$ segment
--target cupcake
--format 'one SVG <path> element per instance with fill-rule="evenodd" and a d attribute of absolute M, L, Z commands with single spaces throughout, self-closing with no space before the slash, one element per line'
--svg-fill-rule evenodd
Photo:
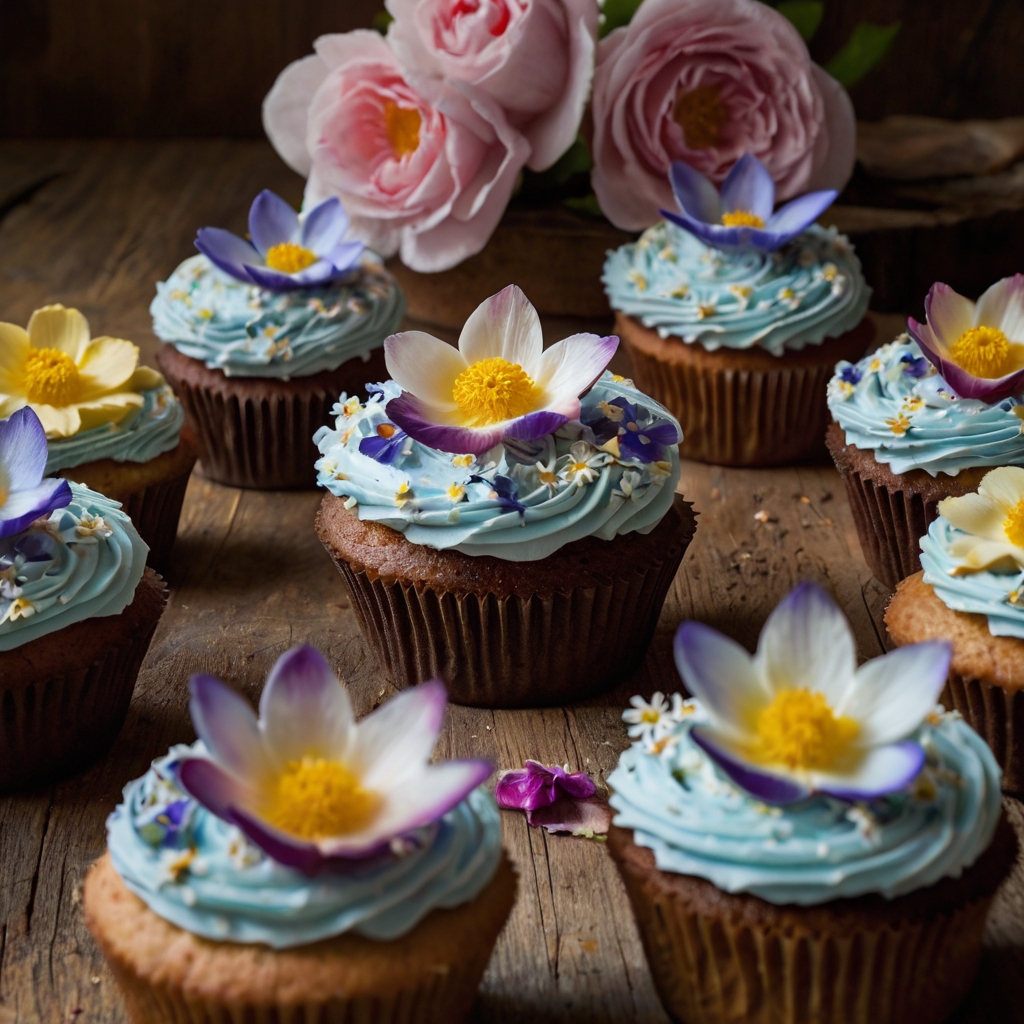
<path fill-rule="evenodd" d="M 921 571 L 900 583 L 885 614 L 890 637 L 900 645 L 941 637 L 952 642 L 953 652 L 945 701 L 955 707 L 989 744 L 1003 770 L 1003 789 L 1014 794 L 1024 794 L 1024 596 L 1024 467 L 1010 466 L 990 470 L 982 479 L 977 493 L 947 498 L 939 503 L 939 514 L 921 540 Z"/>
<path fill-rule="evenodd" d="M 404 299 L 394 280 L 360 243 L 344 239 L 350 223 L 338 200 L 332 198 L 300 216 L 274 193 L 263 191 L 252 204 L 249 217 L 251 243 L 217 227 L 200 229 L 195 243 L 201 254 L 184 261 L 158 289 L 151 307 L 155 333 L 163 342 L 157 360 L 184 405 L 187 423 L 201 440 L 203 472 L 211 479 L 233 486 L 267 489 L 313 487 L 315 453 L 310 437 L 326 420 L 339 391 L 358 392 L 365 381 L 378 379 L 383 373 L 382 341 L 397 328 L 404 312 Z"/>
<path fill-rule="evenodd" d="M 44 427 L 33 409 L 22 408 L 0 423 L 0 476 L 7 484 L 0 497 L 0 792 L 41 785 L 81 770 L 107 750 L 118 733 L 126 715 L 138 673 L 166 601 L 166 588 L 158 576 L 145 566 L 147 547 L 117 503 L 79 484 L 42 476 L 48 460 Z"/>
<path fill-rule="evenodd" d="M 843 615 L 821 589 L 804 583 L 770 615 L 753 658 L 739 645 L 701 623 L 685 622 L 676 636 L 676 656 L 682 677 L 696 698 L 675 704 L 675 713 L 649 715 L 648 730 L 626 751 L 608 781 L 616 814 L 608 843 L 631 900 L 656 988 L 671 1018 L 693 1024 L 785 1024 L 808 1021 L 936 1024 L 947 1017 L 971 987 L 981 956 L 983 927 L 995 892 L 1014 864 L 1017 840 L 1002 814 L 998 766 L 984 742 L 956 713 L 946 713 L 934 703 L 945 681 L 950 654 L 947 642 L 920 642 L 856 667 L 855 643 Z"/>
<path fill-rule="evenodd" d="M 840 362 L 828 386 L 828 403 L 833 420 L 826 441 L 844 481 L 866 561 L 875 576 L 890 589 L 920 569 L 919 541 L 936 517 L 940 500 L 976 491 L 987 468 L 1024 462 L 1024 437 L 1021 433 L 1024 384 L 1024 275 L 1015 275 L 992 285 L 975 305 L 943 284 L 934 284 L 925 301 L 926 324 L 909 319 L 909 332 L 856 363 Z"/>
<path fill-rule="evenodd" d="M 636 385 L 669 408 L 682 424 L 682 456 L 722 465 L 765 466 L 797 462 L 818 454 L 828 417 L 823 393 L 837 359 L 859 359 L 873 339 L 873 325 L 865 318 L 870 292 L 847 238 L 811 223 L 836 198 L 834 190 L 806 194 L 773 212 L 775 184 L 759 160 L 749 153 L 737 162 L 718 193 L 712 182 L 683 162 L 672 164 L 671 181 L 681 213 L 662 211 L 666 220 L 645 231 L 639 240 L 609 253 L 602 280 L 616 316 L 616 329 L 631 357 Z"/>
<path fill-rule="evenodd" d="M 84 918 L 116 977 L 133 1023 L 292 1020 L 456 1023 L 469 1008 L 515 896 L 516 879 L 502 848 L 499 815 L 492 796 L 480 787 L 492 768 L 480 760 L 428 763 L 445 711 L 444 687 L 434 681 L 395 699 L 356 724 L 347 692 L 315 649 L 299 646 L 280 657 L 262 692 L 259 721 L 245 699 L 208 675 L 191 679 L 191 714 L 200 742 L 176 746 L 124 790 L 124 800 L 107 820 L 108 850 L 91 868 L 84 885 Z"/>
<path fill-rule="evenodd" d="M 674 494 L 679 477 L 678 425 L 669 413 L 622 378 L 603 372 L 618 341 L 581 333 L 543 351 L 537 312 L 518 288 L 511 286 L 482 304 L 467 321 L 457 349 L 418 331 L 388 338 L 385 347 L 391 380 L 373 387 L 369 402 L 343 396 L 335 409 L 336 425 L 317 432 L 319 484 L 327 489 L 316 530 L 345 580 L 365 637 L 390 681 L 402 689 L 434 675 L 445 678 L 453 701 L 491 707 L 555 704 L 589 695 L 620 681 L 642 661 L 668 589 L 696 527 L 690 506 Z"/>
<path fill-rule="evenodd" d="M 159 572 L 165 571 L 176 533 L 187 484 L 197 453 L 194 443 L 182 434 L 183 410 L 159 372 L 138 364 L 139 348 L 128 341 L 110 337 L 91 338 L 89 325 L 80 311 L 57 304 L 34 311 L 27 328 L 0 322 L 0 417 L 27 406 L 36 413 L 45 430 L 49 445 L 45 471 L 80 483 L 120 504 L 149 548 L 148 562 Z"/>

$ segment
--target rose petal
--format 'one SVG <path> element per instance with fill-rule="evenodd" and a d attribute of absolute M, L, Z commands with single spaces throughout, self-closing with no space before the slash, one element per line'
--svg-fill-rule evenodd
<path fill-rule="evenodd" d="M 308 176 L 311 169 L 311 158 L 307 143 L 307 120 L 312 99 L 328 74 L 328 67 L 318 55 L 314 54 L 289 64 L 280 74 L 264 100 L 262 110 L 263 125 L 269 140 L 286 164 L 302 176 Z"/>

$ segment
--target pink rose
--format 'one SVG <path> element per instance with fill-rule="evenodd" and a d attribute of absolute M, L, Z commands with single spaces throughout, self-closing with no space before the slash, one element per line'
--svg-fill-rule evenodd
<path fill-rule="evenodd" d="M 399 251 L 405 265 L 425 273 L 447 269 L 483 248 L 506 208 L 519 172 L 531 152 L 529 144 L 509 123 L 500 106 L 489 96 L 462 82 L 453 83 L 404 71 L 390 47 L 377 32 L 364 30 L 322 37 L 315 42 L 316 54 L 294 63 L 284 70 L 264 102 L 264 125 L 271 142 L 288 164 L 308 177 L 305 200 L 307 207 L 337 195 L 352 219 L 351 234 L 385 257 Z"/>
<path fill-rule="evenodd" d="M 602 210 L 615 225 L 626 230 L 640 230 L 658 221 L 660 207 L 675 208 L 667 173 L 673 160 L 682 160 L 718 183 L 744 153 L 752 153 L 764 164 L 776 182 L 778 199 L 786 199 L 811 189 L 843 188 L 853 169 L 856 122 L 849 97 L 837 82 L 811 62 L 805 44 L 789 21 L 765 4 L 750 0 L 644 0 L 629 26 L 612 31 L 598 46 L 593 101 L 593 185 Z"/>
<path fill-rule="evenodd" d="M 402 64 L 411 70 L 473 85 L 494 99 L 505 111 L 511 123 L 522 131 L 533 148 L 529 166 L 540 171 L 552 165 L 575 140 L 589 93 L 593 71 L 599 11 L 597 0 L 387 0 L 387 8 L 394 18 L 387 37 Z"/>

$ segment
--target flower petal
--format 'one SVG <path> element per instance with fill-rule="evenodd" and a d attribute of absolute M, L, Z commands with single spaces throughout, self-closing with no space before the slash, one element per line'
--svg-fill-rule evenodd
<path fill-rule="evenodd" d="M 31 403 L 31 407 L 42 423 L 48 439 L 71 437 L 78 433 L 82 427 L 82 419 L 77 406 L 57 407 L 43 404 Z"/>
<path fill-rule="evenodd" d="M 959 538 L 954 541 L 950 553 L 959 563 L 953 571 L 953 575 L 965 575 L 982 570 L 1018 572 L 1020 568 L 1024 568 L 1024 549 L 1016 546 L 1007 541 L 983 540 L 968 536 Z"/>
<path fill-rule="evenodd" d="M 568 421 L 568 417 L 558 412 L 544 410 L 528 414 L 513 421 L 506 426 L 501 434 L 501 440 L 524 441 L 530 441 L 545 437 L 559 429 Z"/>
<path fill-rule="evenodd" d="M 198 673 L 189 679 L 189 710 L 197 735 L 203 740 L 211 755 L 225 770 L 254 785 L 260 785 L 268 773 L 269 765 L 261 734 L 253 708 L 244 697 L 213 676 Z"/>
<path fill-rule="evenodd" d="M 303 177 L 310 176 L 311 160 L 306 140 L 308 113 L 312 98 L 329 73 L 328 65 L 315 53 L 288 65 L 280 74 L 263 102 L 262 117 L 267 137 L 284 161 Z"/>
<path fill-rule="evenodd" d="M 925 752 L 918 743 L 909 741 L 869 749 L 857 766 L 848 773 L 838 774 L 815 772 L 811 778 L 814 789 L 845 801 L 868 800 L 904 789 L 916 778 L 924 764 Z"/>
<path fill-rule="evenodd" d="M 1024 368 L 1000 378 L 980 378 L 974 376 L 948 359 L 940 358 L 937 365 L 940 374 L 946 382 L 960 397 L 978 399 L 990 404 L 1021 393 L 1024 389 Z"/>
<path fill-rule="evenodd" d="M 30 408 L 24 407 L 11 415 L 9 419 L 0 422 L 0 470 L 4 477 L 4 484 L 9 491 L 18 491 L 37 486 L 43 478 L 47 459 L 48 449 L 45 431 L 37 415 Z"/>
<path fill-rule="evenodd" d="M 545 406 L 553 406 L 562 401 L 576 399 L 593 385 L 605 370 L 619 345 L 619 337 L 581 333 L 566 338 L 554 344 L 541 354 L 535 383 L 544 389 L 545 395 L 541 403 Z"/>
<path fill-rule="evenodd" d="M 299 220 L 297 212 L 281 197 L 266 188 L 258 194 L 251 205 L 248 219 L 249 233 L 256 249 L 265 257 L 268 251 L 276 245 L 296 240 L 299 233 Z"/>
<path fill-rule="evenodd" d="M 319 256 L 323 257 L 341 243 L 350 225 L 349 218 L 340 200 L 335 196 L 317 205 L 301 218 L 300 244 Z"/>
<path fill-rule="evenodd" d="M 177 769 L 177 775 L 186 792 L 214 815 L 228 822 L 234 822 L 233 810 L 255 803 L 257 795 L 246 781 L 226 772 L 217 764 L 205 757 L 189 757 L 182 760 Z"/>
<path fill-rule="evenodd" d="M 929 290 L 924 303 L 927 323 L 931 327 L 941 355 L 947 356 L 951 347 L 961 335 L 975 325 L 975 303 L 957 293 L 947 284 L 936 282 Z"/>
<path fill-rule="evenodd" d="M 662 209 L 661 214 L 668 220 L 689 232 L 708 245 L 720 248 L 740 248 L 753 229 L 727 226 L 716 223 L 706 223 L 691 216 L 686 212 L 678 214 Z"/>
<path fill-rule="evenodd" d="M 337 269 L 327 261 L 319 260 L 302 271 L 291 274 L 271 269 L 262 265 L 246 263 L 243 268 L 248 277 L 255 285 L 266 290 L 279 292 L 292 291 L 324 284 L 339 276 Z"/>
<path fill-rule="evenodd" d="M 348 272 L 357 265 L 365 251 L 365 247 L 362 242 L 353 240 L 341 243 L 328 252 L 324 254 L 323 259 L 330 263 L 338 271 Z"/>
<path fill-rule="evenodd" d="M 241 809 L 232 809 L 230 820 L 255 844 L 262 849 L 276 862 L 304 873 L 310 874 L 323 865 L 325 859 L 316 845 L 304 841 L 275 829 L 248 811 Z"/>
<path fill-rule="evenodd" d="M 50 512 L 67 506 L 73 498 L 68 481 L 61 478 L 49 478 L 30 488 L 11 492 L 6 501 L 0 508 L 0 537 L 11 536 L 26 528 L 37 519 Z"/>
<path fill-rule="evenodd" d="M 164 386 L 166 382 L 162 374 L 153 368 L 142 365 L 136 367 L 128 386 L 135 392 L 143 392 Z"/>
<path fill-rule="evenodd" d="M 606 834 L 610 827 L 612 815 L 608 802 L 597 797 L 592 797 L 581 799 L 565 796 L 546 806 L 531 810 L 526 813 L 528 824 L 534 827 L 543 827 L 550 833 L 566 832 L 575 835 L 593 836 Z"/>
<path fill-rule="evenodd" d="M 84 348 L 79 363 L 83 389 L 79 401 L 89 401 L 121 387 L 131 379 L 138 364 L 139 348 L 130 341 L 111 337 L 101 337 L 95 339 Z"/>
<path fill-rule="evenodd" d="M 24 395 L 23 367 L 31 346 L 28 334 L 21 326 L 0 322 L 0 395 Z"/>
<path fill-rule="evenodd" d="M 1024 343 L 1024 275 L 1016 274 L 993 283 L 979 298 L 974 311 L 974 324 L 997 327 L 1003 330 L 1009 340 Z"/>
<path fill-rule="evenodd" d="M 74 408 L 79 420 L 78 430 L 87 430 L 110 423 L 118 423 L 133 409 L 142 407 L 144 401 L 141 395 L 133 392 L 118 392 L 113 394 L 107 394 L 93 400 L 78 403 Z"/>
<path fill-rule="evenodd" d="M 673 161 L 670 170 L 670 181 L 674 195 L 681 211 L 693 218 L 710 224 L 719 223 L 721 215 L 721 203 L 718 191 L 709 179 L 691 166 L 681 161 Z"/>
<path fill-rule="evenodd" d="M 745 153 L 732 167 L 723 182 L 720 195 L 720 200 L 723 213 L 739 210 L 750 212 L 760 217 L 766 223 L 772 215 L 775 197 L 775 187 L 773 179 L 763 164 L 752 153 Z"/>
<path fill-rule="evenodd" d="M 808 193 L 790 201 L 773 214 L 767 221 L 766 226 L 769 231 L 784 236 L 787 240 L 795 236 L 816 220 L 819 215 L 833 203 L 838 193 L 832 190 Z"/>
<path fill-rule="evenodd" d="M 458 349 L 422 331 L 407 331 L 389 337 L 384 341 L 385 359 L 389 374 L 404 391 L 429 404 L 442 409 L 453 410 L 457 408 L 452 396 L 455 380 L 467 367 L 466 360 Z"/>
<path fill-rule="evenodd" d="M 1015 509 L 1024 498 L 1024 468 L 1017 466 L 1003 466 L 990 471 L 983 477 L 977 493 L 1008 513 Z"/>
<path fill-rule="evenodd" d="M 459 350 L 468 365 L 492 357 L 500 357 L 520 366 L 536 381 L 543 345 L 543 336 L 539 317 L 536 310 L 518 286 L 510 285 L 480 304 L 467 320 L 459 337 Z"/>
<path fill-rule="evenodd" d="M 88 342 L 90 337 L 89 325 L 85 317 L 79 310 L 66 308 L 58 303 L 37 309 L 31 316 L 28 326 L 28 334 L 32 346 L 36 348 L 52 348 L 63 352 L 77 362 L 81 351 Z"/>
<path fill-rule="evenodd" d="M 467 428 L 438 423 L 436 418 L 429 418 L 424 404 L 406 391 L 387 403 L 386 410 L 388 417 L 414 439 L 437 450 L 458 454 L 482 455 L 500 443 L 503 431 L 508 424 L 503 422 L 483 428 Z"/>
<path fill-rule="evenodd" d="M 807 798 L 809 790 L 794 779 L 765 771 L 750 764 L 730 741 L 728 736 L 709 727 L 694 725 L 690 731 L 690 735 L 696 745 L 701 748 L 734 784 L 761 801 L 771 804 L 788 804 Z"/>
<path fill-rule="evenodd" d="M 956 528 L 972 536 L 1001 541 L 1005 539 L 1003 524 L 1007 513 L 990 499 L 980 493 L 970 493 L 962 496 L 948 497 L 939 502 L 938 512 Z"/>
<path fill-rule="evenodd" d="M 247 283 L 253 283 L 245 268 L 245 264 L 258 264 L 262 262 L 262 257 L 253 246 L 243 239 L 224 229 L 213 227 L 205 227 L 198 230 L 194 245 L 203 254 L 216 266 L 230 276 Z"/>

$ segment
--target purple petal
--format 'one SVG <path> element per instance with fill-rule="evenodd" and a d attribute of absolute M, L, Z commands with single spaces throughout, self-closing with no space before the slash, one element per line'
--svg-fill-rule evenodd
<path fill-rule="evenodd" d="M 838 194 L 835 190 L 825 190 L 805 194 L 791 201 L 783 206 L 766 220 L 766 228 L 768 232 L 784 237 L 787 241 L 801 232 L 809 225 L 815 221 L 819 215 L 833 203 Z"/>
<path fill-rule="evenodd" d="M 771 216 L 774 207 L 775 191 L 774 181 L 765 167 L 753 154 L 747 153 L 734 164 L 722 184 L 720 200 L 723 213 L 740 210 L 753 213 L 766 223 Z"/>
<path fill-rule="evenodd" d="M 693 726 L 689 731 L 694 743 L 704 751 L 733 783 L 756 798 L 768 804 L 782 804 L 793 803 L 808 797 L 809 791 L 794 781 L 755 768 L 726 749 L 721 736 L 706 726 Z"/>
<path fill-rule="evenodd" d="M 36 413 L 26 405 L 12 414 L 7 420 L 0 422 L 0 463 L 7 477 L 7 486 L 10 491 L 18 491 L 38 486 L 43 478 L 47 459 L 48 447 L 45 431 Z"/>
<path fill-rule="evenodd" d="M 933 332 L 928 324 L 922 324 L 912 317 L 908 317 L 907 324 L 908 332 L 916 342 L 925 356 L 937 369 L 941 369 L 941 362 L 935 337 Z"/>
<path fill-rule="evenodd" d="M 548 806 L 527 812 L 526 816 L 529 826 L 546 828 L 549 833 L 568 832 L 574 834 L 601 835 L 607 833 L 611 823 L 611 811 L 607 802 L 599 798 L 577 799 L 563 797 Z"/>
<path fill-rule="evenodd" d="M 72 493 L 68 481 L 62 478 L 44 480 L 35 487 L 10 493 L 5 503 L 0 509 L 0 537 L 8 537 L 20 532 L 40 517 L 58 509 L 66 507 L 72 499 Z"/>
<path fill-rule="evenodd" d="M 319 260 L 303 271 L 291 275 L 265 266 L 246 264 L 244 269 L 254 284 L 269 291 L 292 291 L 319 286 L 339 276 L 335 268 L 325 260 Z"/>
<path fill-rule="evenodd" d="M 502 433 L 501 426 L 475 429 L 440 424 L 430 421 L 423 415 L 421 403 L 410 393 L 404 392 L 386 405 L 387 416 L 414 439 L 436 450 L 457 454 L 483 454 L 500 443 Z"/>
<path fill-rule="evenodd" d="M 522 416 L 507 426 L 502 433 L 502 439 L 507 438 L 514 441 L 528 441 L 547 436 L 560 428 L 568 421 L 567 417 L 559 413 L 543 410 Z"/>
<path fill-rule="evenodd" d="M 712 182 L 701 173 L 682 161 L 674 161 L 670 169 L 670 182 L 680 210 L 692 217 L 707 223 L 715 223 L 720 220 L 721 210 L 719 193 Z"/>
<path fill-rule="evenodd" d="M 237 809 L 232 809 L 231 821 L 257 846 L 276 862 L 306 874 L 311 874 L 324 865 L 326 859 L 317 846 L 289 836 L 275 829 L 244 811 Z"/>
<path fill-rule="evenodd" d="M 716 722 L 726 726 L 746 727 L 745 714 L 767 704 L 769 697 L 756 672 L 751 655 L 737 642 L 702 622 L 687 620 L 677 630 L 674 643 L 674 653 L 677 669 L 689 692 L 700 700 Z"/>
<path fill-rule="evenodd" d="M 593 796 L 596 791 L 594 783 L 586 773 L 569 773 L 557 766 L 547 766 L 529 759 L 522 770 L 508 771 L 501 776 L 495 788 L 495 798 L 501 808 L 532 811 L 545 806 L 550 806 L 562 797 L 584 799 Z"/>
<path fill-rule="evenodd" d="M 177 776 L 183 789 L 211 813 L 223 820 L 234 823 L 234 811 L 252 799 L 253 793 L 242 781 L 226 772 L 215 763 L 204 757 L 190 757 L 182 760 L 177 768 Z"/>
<path fill-rule="evenodd" d="M 221 270 L 233 277 L 247 283 L 253 283 L 244 265 L 260 262 L 261 258 L 255 248 L 243 239 L 224 229 L 213 227 L 200 228 L 194 243 L 196 248 Z"/>
<path fill-rule="evenodd" d="M 258 728 L 256 716 L 249 702 L 241 695 L 210 675 L 196 674 L 189 681 L 190 698 L 189 709 L 197 735 L 202 739 L 214 760 L 227 771 L 243 779 L 256 781 L 267 770 L 262 737 Z"/>
<path fill-rule="evenodd" d="M 250 208 L 248 222 L 250 235 L 257 250 L 264 257 L 271 248 L 278 244 L 295 241 L 299 231 L 299 220 L 296 211 L 283 199 L 269 190 L 263 190 L 254 200 Z"/>
<path fill-rule="evenodd" d="M 365 247 L 362 242 L 354 241 L 347 241 L 341 243 L 321 257 L 334 266 L 339 275 L 351 271 L 357 264 L 365 251 Z"/>
<path fill-rule="evenodd" d="M 322 258 L 339 246 L 349 228 L 349 218 L 339 199 L 332 197 L 316 206 L 306 214 L 302 220 L 299 243 Z"/>
<path fill-rule="evenodd" d="M 838 799 L 850 801 L 868 800 L 904 789 L 917 777 L 925 762 L 925 750 L 917 743 L 909 740 L 885 746 L 873 748 L 867 751 L 857 770 L 848 777 L 818 775 L 815 780 L 817 789 Z"/>

